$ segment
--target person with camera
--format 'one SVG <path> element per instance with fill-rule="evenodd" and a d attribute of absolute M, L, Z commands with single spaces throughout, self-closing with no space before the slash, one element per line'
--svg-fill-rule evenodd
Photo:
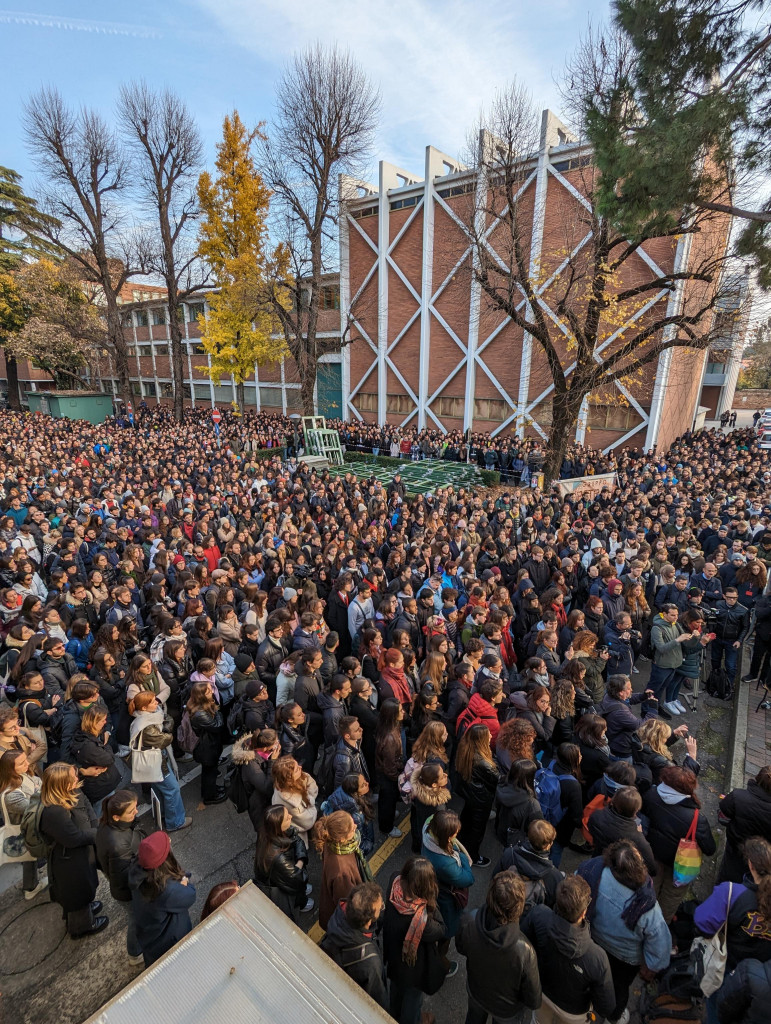
<path fill-rule="evenodd" d="M 607 671 L 609 676 L 618 674 L 629 676 L 633 673 L 633 657 L 632 642 L 633 636 L 640 636 L 640 634 L 632 629 L 632 619 L 628 612 L 622 611 L 610 622 L 605 626 L 603 638 L 609 654 L 609 659 L 607 663 Z"/>
<path fill-rule="evenodd" d="M 737 672 L 737 667 L 740 650 L 749 630 L 749 612 L 738 600 L 738 590 L 734 587 L 728 587 L 725 592 L 724 599 L 716 604 L 714 617 L 711 621 L 710 627 L 715 636 L 711 647 L 713 671 L 720 669 L 723 663 L 732 688 Z"/>

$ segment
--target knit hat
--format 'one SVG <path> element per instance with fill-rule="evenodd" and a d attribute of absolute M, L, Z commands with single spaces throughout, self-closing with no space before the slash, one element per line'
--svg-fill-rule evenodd
<path fill-rule="evenodd" d="M 492 574 L 496 576 L 500 576 L 501 575 L 501 571 L 499 567 L 497 566 L 492 566 L 490 570 Z"/>
<path fill-rule="evenodd" d="M 620 580 L 615 578 L 609 580 L 607 584 L 607 589 L 610 594 L 613 595 L 620 593 L 623 588 L 623 585 Z"/>
<path fill-rule="evenodd" d="M 287 603 L 297 596 L 297 590 L 291 587 L 283 587 L 283 598 Z"/>
<path fill-rule="evenodd" d="M 243 673 L 247 672 L 253 663 L 253 659 L 248 653 L 236 654 L 234 659 L 235 665 L 238 670 Z"/>
<path fill-rule="evenodd" d="M 265 683 L 258 679 L 252 679 L 245 685 L 244 694 L 247 698 L 252 699 L 257 696 L 261 692 L 266 689 Z"/>
<path fill-rule="evenodd" d="M 141 841 L 138 848 L 138 859 L 140 866 L 148 870 L 156 869 L 164 863 L 171 851 L 171 843 L 169 835 L 164 831 L 158 831 Z"/>

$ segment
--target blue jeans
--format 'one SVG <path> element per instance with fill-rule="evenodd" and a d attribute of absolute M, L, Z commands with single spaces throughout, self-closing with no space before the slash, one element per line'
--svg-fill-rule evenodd
<path fill-rule="evenodd" d="M 401 1024 L 419 1024 L 424 994 L 420 989 L 410 986 L 403 989 L 398 988 L 391 982 L 390 1015 Z"/>
<path fill-rule="evenodd" d="M 549 853 L 549 859 L 555 867 L 559 867 L 561 860 L 564 848 L 560 843 L 555 840 L 553 843 Z"/>
<path fill-rule="evenodd" d="M 732 641 L 724 641 L 716 640 L 712 642 L 712 664 L 713 668 L 719 668 L 724 655 L 725 663 L 725 671 L 730 678 L 732 683 L 736 673 L 738 656 L 741 648 L 734 648 Z"/>
<path fill-rule="evenodd" d="M 185 811 L 178 780 L 172 771 L 167 771 L 161 782 L 152 783 L 151 787 L 161 801 L 163 810 L 164 821 L 166 829 L 172 830 L 181 827 L 185 820 Z"/>
<path fill-rule="evenodd" d="M 667 690 L 672 684 L 676 670 L 673 668 L 665 668 L 659 666 L 654 662 L 651 666 L 649 689 L 653 690 L 655 696 L 660 703 L 667 699 L 665 694 Z"/>

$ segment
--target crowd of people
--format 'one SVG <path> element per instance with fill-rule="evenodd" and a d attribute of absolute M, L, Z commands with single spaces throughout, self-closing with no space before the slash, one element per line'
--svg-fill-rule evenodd
<path fill-rule="evenodd" d="M 18 825 L 29 854 L 22 866 L 24 898 L 50 893 L 73 939 L 99 932 L 109 923 L 96 896 L 100 870 L 127 911 L 126 955 L 147 967 L 189 931 L 197 891 L 172 850 L 175 833 L 191 826 L 180 792 L 179 763 L 197 762 L 203 807 L 230 800 L 255 828 L 254 884 L 299 924 L 317 909 L 327 954 L 402 1024 L 419 1024 L 425 994 L 435 994 L 466 957 L 469 1024 L 530 1022 L 627 1021 L 631 982 L 662 980 L 684 938 L 727 930 L 727 970 L 706 1006 L 709 1024 L 764 1020 L 771 991 L 771 766 L 720 802 L 728 837 L 711 896 L 688 914 L 688 885 L 716 852 L 714 825 L 698 798 L 699 756 L 688 723 L 703 687 L 722 699 L 753 679 L 771 687 L 771 460 L 750 431 L 686 433 L 666 453 L 567 451 L 562 476 L 615 471 L 616 481 L 593 498 L 525 485 L 543 455 L 532 441 L 414 437 L 424 457 L 460 458 L 492 450 L 520 484 L 490 492 L 438 487 L 434 493 L 409 497 L 397 472 L 389 483 L 307 469 L 298 422 L 275 416 L 224 416 L 216 437 L 208 415 L 190 410 L 180 426 L 161 408 L 98 425 L 11 412 L 0 417 L 0 795 L 6 824 Z M 373 878 L 368 856 L 382 841 L 402 838 L 398 808 L 409 809 L 411 856 L 384 885 Z M 382 428 L 338 424 L 345 446 L 393 447 L 395 438 Z M 163 830 L 137 817 L 142 790 L 160 801 Z M 469 910 L 469 893 L 496 860 L 479 909 Z M 238 888 L 227 882 L 208 895 L 207 914 Z M 575 874 L 560 869 L 567 848 L 582 858 Z M 320 859 L 321 881 L 314 892 L 307 866 Z M 650 662 L 647 687 L 633 686 L 644 662 Z M 742 679 L 742 648 L 752 640 L 752 653 Z"/>

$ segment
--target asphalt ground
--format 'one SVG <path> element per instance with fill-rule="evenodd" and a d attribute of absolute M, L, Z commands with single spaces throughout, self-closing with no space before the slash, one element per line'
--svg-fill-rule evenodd
<path fill-rule="evenodd" d="M 142 971 L 128 965 L 125 947 L 126 910 L 110 898 L 108 885 L 102 878 L 98 893 L 111 923 L 101 934 L 76 941 L 67 937 L 59 908 L 43 892 L 31 902 L 22 899 L 20 867 L 3 869 L 7 887 L 0 895 L 0 1019 L 7 1024 L 81 1024 Z M 190 915 L 196 924 L 208 892 L 217 883 L 233 879 L 243 883 L 250 878 L 256 838 L 247 814 L 238 815 L 229 802 L 205 808 L 200 802 L 199 769 L 189 763 L 183 765 L 183 795 L 187 813 L 193 815 L 193 826 L 173 837 L 173 849 L 182 866 L 191 873 L 198 899 Z M 700 793 L 708 818 L 716 826 L 718 795 L 723 792 L 732 705 L 701 696 L 697 710 L 685 718 L 699 743 Z M 465 959 L 458 955 L 460 969 L 435 996 L 426 999 L 424 1007 L 435 1015 L 437 1024 L 462 1024 L 466 1017 Z M 371 865 L 378 882 L 385 887 L 390 877 L 411 854 L 407 810 L 400 803 L 396 819 L 403 832 L 403 839 L 388 839 L 372 854 Z M 482 905 L 492 870 L 502 851 L 490 824 L 481 852 L 492 859 L 491 868 L 475 870 L 476 880 L 470 891 L 469 908 Z M 694 889 L 701 899 L 711 890 L 714 860 L 707 861 Z M 323 936 L 314 913 L 301 916 L 301 926 L 317 941 Z M 308 874 L 316 892 L 320 878 L 320 860 L 313 853 Z M 566 849 L 561 870 L 571 872 L 583 858 Z M 643 662 L 633 680 L 635 690 L 645 689 L 649 666 Z"/>

